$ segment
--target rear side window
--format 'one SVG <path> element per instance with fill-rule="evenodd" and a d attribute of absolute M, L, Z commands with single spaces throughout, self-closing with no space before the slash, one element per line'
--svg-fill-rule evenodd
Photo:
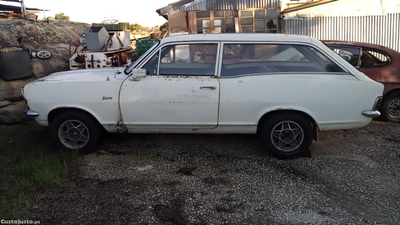
<path fill-rule="evenodd" d="M 286 73 L 307 73 L 346 72 L 317 50 L 309 46 L 282 44 L 225 44 L 224 47 L 221 74 L 221 76 L 250 75 L 254 74 L 277 73 L 281 72 Z"/>
<path fill-rule="evenodd" d="M 357 47 L 352 47 L 334 46 L 329 46 L 333 51 L 339 55 L 344 58 L 348 57 L 351 60 L 347 61 L 352 65 L 357 68 L 360 66 L 360 59 L 361 49 Z"/>

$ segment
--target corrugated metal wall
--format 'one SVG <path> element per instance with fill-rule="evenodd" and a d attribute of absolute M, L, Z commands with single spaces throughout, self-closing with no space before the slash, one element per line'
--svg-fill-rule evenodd
<path fill-rule="evenodd" d="M 382 45 L 400 52 L 400 13 L 396 13 L 392 14 L 371 16 L 332 17 L 320 17 L 297 19 L 285 19 L 285 33 L 290 34 L 295 34 L 306 35 L 321 40 L 335 40 L 361 42 Z"/>
<path fill-rule="evenodd" d="M 182 7 L 180 10 L 184 11 L 205 10 L 243 10 L 249 8 L 280 8 L 281 6 L 281 0 L 204 0 L 202 1 L 191 4 L 192 5 Z"/>

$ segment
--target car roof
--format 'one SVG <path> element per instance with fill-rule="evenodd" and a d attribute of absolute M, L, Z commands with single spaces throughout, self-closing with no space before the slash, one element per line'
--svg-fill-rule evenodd
<path fill-rule="evenodd" d="M 223 34 L 187 34 L 170 36 L 161 40 L 161 44 L 173 42 L 197 41 L 236 41 L 240 42 L 245 41 L 253 42 L 266 41 L 274 41 L 279 42 L 283 41 L 294 42 L 301 42 L 312 43 L 312 39 L 308 36 L 287 34 L 276 34 L 246 33 L 225 33 Z"/>

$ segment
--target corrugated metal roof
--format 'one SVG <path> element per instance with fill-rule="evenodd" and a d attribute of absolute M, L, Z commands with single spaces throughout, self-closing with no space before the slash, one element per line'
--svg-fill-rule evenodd
<path fill-rule="evenodd" d="M 196 1 L 189 5 L 181 7 L 180 10 L 183 11 L 210 10 L 244 10 L 250 8 L 280 8 L 281 6 L 281 0 L 204 0 L 200 1 Z"/>
<path fill-rule="evenodd" d="M 187 6 L 183 6 L 183 7 L 179 9 L 182 11 L 194 11 L 207 10 L 206 5 L 206 0 L 202 0 L 200 1 L 194 2 L 191 4 Z"/>

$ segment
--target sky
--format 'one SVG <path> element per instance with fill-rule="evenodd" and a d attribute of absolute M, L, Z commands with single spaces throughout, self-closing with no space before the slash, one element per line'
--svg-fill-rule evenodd
<path fill-rule="evenodd" d="M 156 9 L 166 6 L 170 3 L 177 1 L 177 0 L 118 0 L 99 1 L 93 0 L 68 0 L 64 1 L 58 0 L 25 0 L 26 7 L 27 7 L 51 10 L 51 11 L 46 12 L 46 16 L 50 16 L 54 17 L 55 14 L 62 12 L 66 15 L 69 16 L 71 21 L 91 23 L 100 23 L 106 19 L 116 19 L 120 22 L 138 23 L 143 26 L 153 27 L 157 25 L 161 25 L 167 21 L 156 13 Z M 40 19 L 44 13 L 40 13 L 39 17 Z"/>

